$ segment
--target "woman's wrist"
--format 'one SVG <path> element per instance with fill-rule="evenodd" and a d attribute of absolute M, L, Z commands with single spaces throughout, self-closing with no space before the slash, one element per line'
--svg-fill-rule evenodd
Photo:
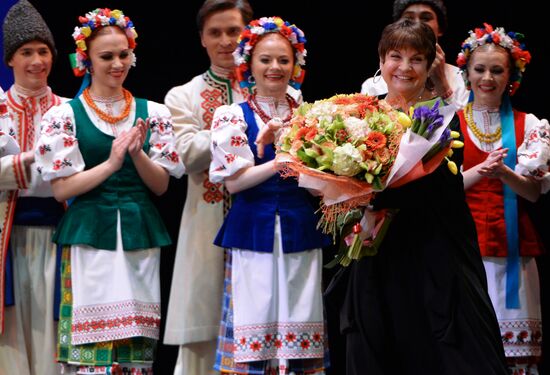
<path fill-rule="evenodd" d="M 449 88 L 440 94 L 440 97 L 444 100 L 446 100 L 453 96 L 454 91 L 450 86 Z"/>

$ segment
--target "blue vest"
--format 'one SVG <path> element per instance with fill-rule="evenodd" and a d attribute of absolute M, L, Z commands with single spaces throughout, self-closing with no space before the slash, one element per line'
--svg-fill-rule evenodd
<path fill-rule="evenodd" d="M 275 220 L 276 213 L 280 216 L 283 250 L 286 253 L 298 252 L 328 246 L 332 240 L 315 228 L 320 218 L 315 213 L 317 206 L 315 200 L 305 189 L 298 187 L 297 181 L 293 178 L 281 178 L 278 173 L 258 185 L 233 195 L 232 206 L 214 242 L 218 246 L 226 248 L 234 248 L 250 250 L 261 252 L 273 252 Z M 244 119 L 248 126 L 246 132 L 249 145 L 254 155 L 255 166 L 271 160 L 275 158 L 275 151 L 273 145 L 266 146 L 263 159 L 257 158 L 257 149 L 254 142 L 258 132 L 258 127 L 252 110 L 246 102 L 240 104 L 244 113 Z"/>

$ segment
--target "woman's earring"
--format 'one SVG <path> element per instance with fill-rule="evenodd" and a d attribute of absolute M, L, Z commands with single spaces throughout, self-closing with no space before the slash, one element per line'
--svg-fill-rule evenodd
<path fill-rule="evenodd" d="M 372 82 L 376 84 L 377 83 L 379 82 L 382 77 L 381 74 L 381 72 L 380 67 L 375 73 L 373 77 Z"/>
<path fill-rule="evenodd" d="M 251 74 L 248 78 L 248 82 L 253 85 L 255 84 L 255 79 Z"/>

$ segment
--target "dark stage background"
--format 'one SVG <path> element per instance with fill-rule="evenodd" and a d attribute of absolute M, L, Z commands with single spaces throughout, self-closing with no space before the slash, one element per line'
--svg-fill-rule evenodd
<path fill-rule="evenodd" d="M 53 2 L 49 0 L 31 0 L 50 26 L 56 40 L 59 56 L 50 80 L 51 85 L 57 93 L 67 96 L 73 96 L 79 86 L 80 81 L 72 76 L 67 56 L 75 48 L 71 36 L 78 16 L 96 7 L 120 8 L 131 17 L 138 33 L 137 66 L 129 75 L 127 86 L 135 95 L 162 102 L 166 92 L 172 87 L 183 83 L 205 70 L 208 64 L 208 59 L 201 45 L 195 23 L 195 16 L 202 0 L 174 1 L 163 0 L 141 2 L 125 0 L 99 1 L 82 0 L 77 2 Z M 391 21 L 392 0 L 323 3 L 318 1 L 288 0 L 270 1 L 250 0 L 256 17 L 278 15 L 303 29 L 307 39 L 306 78 L 302 87 L 305 100 L 310 101 L 331 96 L 337 93 L 350 93 L 359 90 L 363 80 L 373 75 L 378 66 L 377 44 L 382 28 Z M 524 33 L 527 37 L 526 43 L 533 56 L 532 62 L 527 68 L 522 86 L 514 99 L 515 106 L 544 118 L 550 118 L 550 106 L 546 104 L 545 86 L 550 83 L 547 70 L 542 69 L 550 64 L 550 47 L 543 26 L 547 22 L 546 13 L 538 11 L 534 0 L 519 1 L 491 1 L 447 2 L 449 28 L 440 40 L 447 56 L 447 61 L 453 63 L 460 48 L 460 43 L 467 35 L 467 31 L 486 22 Z"/>
<path fill-rule="evenodd" d="M 182 1 L 173 0 L 143 1 L 99 1 L 57 2 L 49 0 L 30 0 L 45 18 L 56 40 L 59 57 L 50 78 L 50 84 L 56 94 L 71 97 L 75 95 L 81 80 L 72 76 L 67 55 L 75 50 L 71 34 L 77 23 L 77 16 L 97 7 L 121 8 L 133 21 L 138 33 L 136 54 L 138 67 L 131 70 L 126 86 L 136 96 L 162 102 L 167 91 L 173 86 L 182 84 L 205 71 L 208 66 L 207 56 L 201 45 L 195 23 L 195 15 L 202 2 L 198 0 Z M 305 100 L 310 101 L 328 97 L 338 93 L 350 93 L 359 91 L 361 83 L 375 72 L 378 66 L 377 44 L 382 28 L 391 21 L 392 0 L 328 2 L 289 0 L 270 1 L 250 0 L 256 17 L 278 15 L 300 27 L 306 34 L 308 51 L 305 82 L 302 88 Z M 460 48 L 460 44 L 469 30 L 486 22 L 525 33 L 527 46 L 533 57 L 524 77 L 524 82 L 513 101 L 515 108 L 536 114 L 540 118 L 550 118 L 550 108 L 547 91 L 550 56 L 548 34 L 544 27 L 547 21 L 547 13 L 540 10 L 534 0 L 518 1 L 478 1 L 463 2 L 447 1 L 449 27 L 440 41 L 449 62 L 453 63 Z M 171 181 L 169 192 L 156 201 L 175 243 L 186 190 L 186 178 Z M 163 314 L 168 299 L 175 245 L 162 251 Z M 177 347 L 159 346 L 158 359 L 155 366 L 157 374 L 171 374 L 177 354 Z M 544 197 L 532 208 L 539 225 L 547 227 L 541 233 L 549 244 L 548 218 L 542 212 L 550 212 L 548 198 Z M 332 374 L 342 375 L 342 343 L 335 339 L 331 349 L 334 353 Z M 540 261 L 543 282 L 547 277 L 547 256 Z M 547 291 L 543 289 L 543 298 L 547 299 Z"/>

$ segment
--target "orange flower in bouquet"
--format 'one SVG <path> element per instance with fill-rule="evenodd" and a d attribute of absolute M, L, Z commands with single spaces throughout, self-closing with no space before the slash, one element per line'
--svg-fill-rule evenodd
<path fill-rule="evenodd" d="M 375 253 L 389 222 L 382 213 L 372 213 L 367 208 L 375 193 L 391 186 L 405 183 L 431 171 L 443 160 L 451 142 L 451 133 L 444 124 L 446 119 L 439 112 L 439 101 L 432 107 L 418 107 L 411 116 L 393 108 L 389 103 L 372 96 L 355 94 L 351 95 L 339 95 L 312 103 L 305 103 L 295 110 L 293 118 L 279 139 L 277 163 L 282 175 L 298 177 L 300 186 L 310 189 L 322 196 L 321 207 L 323 215 L 319 224 L 325 233 L 346 236 L 347 255 L 338 262 L 344 264 L 361 256 Z M 449 109 L 448 121 L 452 114 Z M 350 240 L 348 232 L 353 234 Z"/>

